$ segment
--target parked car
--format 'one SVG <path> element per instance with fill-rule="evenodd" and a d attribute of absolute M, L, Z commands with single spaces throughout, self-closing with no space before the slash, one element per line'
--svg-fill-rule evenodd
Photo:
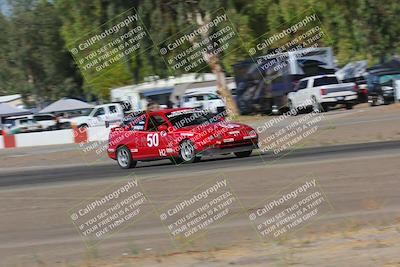
<path fill-rule="evenodd" d="M 238 157 L 246 157 L 251 155 L 253 149 L 257 148 L 258 144 L 258 136 L 255 130 L 249 126 L 238 123 L 229 123 L 213 116 L 211 117 L 202 111 L 192 109 L 178 108 L 147 112 L 130 115 L 124 118 L 124 122 L 118 127 L 111 128 L 109 136 L 108 149 L 108 156 L 112 159 L 116 160 L 119 166 L 124 169 L 136 167 L 137 161 L 145 161 L 161 159 L 169 159 L 174 162 L 179 163 L 189 163 L 200 160 L 201 157 L 216 154 L 222 154 L 233 153 Z"/>
<path fill-rule="evenodd" d="M 42 131 L 43 129 L 42 125 L 35 121 L 32 117 L 32 115 L 26 115 L 28 116 L 24 116 L 8 117 L 5 121 L 4 125 L 6 129 L 6 130 L 9 134 L 13 134 L 22 133 L 33 132 Z"/>
<path fill-rule="evenodd" d="M 331 74 L 335 73 L 335 67 L 332 48 L 328 47 L 314 47 L 316 48 L 293 49 L 293 50 L 280 53 L 273 53 L 265 50 L 266 54 L 244 60 L 236 63 L 232 65 L 236 83 L 237 105 L 241 114 L 245 115 L 250 114 L 270 114 L 271 112 L 275 114 L 281 113 L 287 110 L 287 97 L 288 93 L 293 92 L 295 86 L 299 80 L 310 76 Z"/>
<path fill-rule="evenodd" d="M 375 70 L 368 71 L 368 77 L 367 79 L 369 91 L 368 101 L 372 107 L 374 106 L 386 104 L 393 103 L 395 99 L 394 94 L 394 86 L 393 82 L 400 79 L 400 70 L 392 69 L 379 69 Z"/>
<path fill-rule="evenodd" d="M 225 109 L 225 105 L 221 98 L 216 94 L 215 93 L 207 92 L 193 92 L 183 95 L 180 106 L 186 108 L 196 108 L 200 109 L 209 110 L 211 114 L 212 113 L 217 114 L 215 113 L 220 113 Z"/>
<path fill-rule="evenodd" d="M 37 114 L 35 115 L 31 115 L 31 118 L 41 125 L 43 130 L 55 130 L 58 128 L 57 125 L 57 120 L 55 116 L 51 114 Z"/>
<path fill-rule="evenodd" d="M 340 83 L 335 75 L 320 75 L 318 76 L 314 76 L 301 79 L 295 87 L 295 92 L 288 93 L 288 104 L 290 109 L 294 109 L 302 106 L 306 107 L 311 106 L 313 110 L 323 112 L 328 111 L 330 107 L 340 104 L 344 105 L 348 109 L 352 109 L 357 100 L 357 88 L 355 83 Z"/>
<path fill-rule="evenodd" d="M 71 124 L 75 124 L 78 128 L 85 127 L 103 126 L 107 123 L 120 122 L 124 116 L 125 112 L 125 106 L 120 103 L 111 103 L 109 104 L 99 105 L 92 109 L 90 113 L 86 116 L 80 116 L 68 119 Z"/>
<path fill-rule="evenodd" d="M 358 103 L 364 103 L 368 102 L 368 91 L 367 78 L 363 76 L 357 76 L 359 77 L 354 77 L 342 80 L 343 83 L 349 83 L 354 82 L 356 85 L 356 89 L 358 97 Z"/>

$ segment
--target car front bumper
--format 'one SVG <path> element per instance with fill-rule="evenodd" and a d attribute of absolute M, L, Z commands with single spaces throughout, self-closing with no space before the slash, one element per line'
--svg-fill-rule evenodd
<path fill-rule="evenodd" d="M 202 156 L 208 156 L 224 154 L 239 152 L 250 151 L 254 149 L 258 149 L 258 141 L 253 141 L 255 142 L 251 142 L 244 144 L 231 144 L 231 146 L 227 147 L 211 147 L 200 152 L 195 155 Z"/>

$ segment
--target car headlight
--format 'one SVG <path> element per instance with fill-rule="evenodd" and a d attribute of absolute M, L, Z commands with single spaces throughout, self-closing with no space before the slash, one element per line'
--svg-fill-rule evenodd
<path fill-rule="evenodd" d="M 255 130 L 252 130 L 248 132 L 248 135 L 252 137 L 257 137 L 257 134 Z"/>

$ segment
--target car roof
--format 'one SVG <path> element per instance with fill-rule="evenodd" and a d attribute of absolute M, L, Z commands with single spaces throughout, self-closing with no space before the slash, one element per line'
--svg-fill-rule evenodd
<path fill-rule="evenodd" d="M 192 108 L 167 108 L 169 109 L 164 109 L 156 111 L 152 111 L 148 112 L 150 115 L 157 114 L 165 114 L 170 113 L 175 111 L 186 110 L 195 110 Z"/>
<path fill-rule="evenodd" d="M 327 77 L 333 77 L 337 78 L 337 76 L 333 74 L 326 74 L 322 75 L 319 75 L 306 77 L 300 80 L 315 79 Z"/>
<path fill-rule="evenodd" d="M 171 113 L 172 112 L 182 110 L 195 110 L 192 108 L 169 108 L 167 109 L 163 109 L 155 111 L 141 111 L 133 112 L 128 114 L 127 113 L 125 117 L 127 117 L 133 114 L 136 114 L 135 117 L 145 115 L 143 114 L 151 115 L 155 115 Z"/>
<path fill-rule="evenodd" d="M 33 115 L 25 115 L 23 116 L 17 116 L 7 117 L 6 119 L 14 120 L 21 119 L 32 119 L 33 117 Z"/>
<path fill-rule="evenodd" d="M 215 92 L 192 92 L 190 93 L 185 93 L 184 96 L 192 96 L 201 95 L 216 94 Z"/>
<path fill-rule="evenodd" d="M 35 114 L 33 115 L 34 117 L 39 116 L 50 116 L 54 117 L 54 115 L 49 113 L 41 113 L 39 114 Z"/>

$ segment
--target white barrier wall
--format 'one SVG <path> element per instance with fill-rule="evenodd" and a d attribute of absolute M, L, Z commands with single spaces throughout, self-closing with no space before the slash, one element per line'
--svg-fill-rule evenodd
<path fill-rule="evenodd" d="M 15 135 L 16 147 L 35 146 L 44 145 L 48 145 L 65 144 L 74 143 L 74 138 L 72 129 L 65 129 L 67 130 L 47 131 L 30 133 L 20 134 Z"/>
<path fill-rule="evenodd" d="M 4 140 L 3 136 L 0 136 L 0 149 L 3 149 L 4 147 Z"/>
<path fill-rule="evenodd" d="M 107 128 L 103 126 L 98 126 L 100 127 L 91 127 L 87 128 L 88 140 L 88 142 L 99 141 L 104 141 L 108 140 L 109 132 L 110 132 L 110 128 Z"/>

